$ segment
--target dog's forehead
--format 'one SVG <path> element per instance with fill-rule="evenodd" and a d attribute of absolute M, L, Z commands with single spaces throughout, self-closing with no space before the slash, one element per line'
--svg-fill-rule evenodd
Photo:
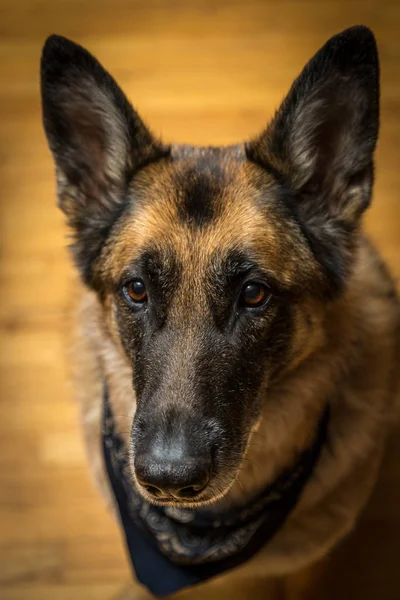
<path fill-rule="evenodd" d="M 278 273 L 282 282 L 290 285 L 297 270 L 299 258 L 308 259 L 309 255 L 293 222 L 286 218 L 277 198 L 276 185 L 273 178 L 245 159 L 243 152 L 239 149 L 201 149 L 191 152 L 185 149 L 173 151 L 172 160 L 150 166 L 134 180 L 130 190 L 131 208 L 123 217 L 107 266 L 114 280 L 118 280 L 123 270 L 151 248 L 174 255 L 179 264 L 200 276 L 216 257 L 224 257 L 233 252 L 245 252 L 272 273 Z"/>

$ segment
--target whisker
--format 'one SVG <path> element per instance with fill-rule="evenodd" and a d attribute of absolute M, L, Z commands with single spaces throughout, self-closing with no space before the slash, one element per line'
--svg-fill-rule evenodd
<path fill-rule="evenodd" d="M 116 414 L 114 415 L 115 417 L 124 418 L 133 419 L 133 416 L 120 414 Z"/>
<path fill-rule="evenodd" d="M 242 461 L 246 461 L 248 462 L 257 468 L 259 468 L 258 464 L 253 460 L 247 457 L 243 457 Z"/>
<path fill-rule="evenodd" d="M 240 486 L 242 491 L 244 492 L 245 491 L 243 485 L 238 476 L 237 475 L 236 480 Z"/>
<path fill-rule="evenodd" d="M 253 431 L 252 430 L 251 435 L 256 435 L 260 437 L 262 439 L 266 439 L 266 438 L 265 434 L 260 433 L 262 432 L 257 431 Z"/>

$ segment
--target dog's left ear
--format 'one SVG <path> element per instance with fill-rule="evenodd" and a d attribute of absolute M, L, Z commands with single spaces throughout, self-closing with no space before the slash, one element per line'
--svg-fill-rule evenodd
<path fill-rule="evenodd" d="M 271 123 L 260 136 L 246 145 L 247 157 L 268 170 L 290 190 L 291 201 L 303 222 L 323 224 L 327 220 L 339 222 L 348 230 L 354 229 L 358 224 L 360 216 L 370 201 L 373 173 L 373 154 L 377 140 L 379 120 L 379 70 L 376 43 L 372 33 L 367 27 L 357 26 L 346 30 L 328 41 L 311 60 L 294 83 L 289 93 Z"/>

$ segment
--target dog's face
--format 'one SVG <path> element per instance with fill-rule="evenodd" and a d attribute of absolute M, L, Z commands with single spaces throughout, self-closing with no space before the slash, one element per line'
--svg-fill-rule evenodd
<path fill-rule="evenodd" d="M 101 256 L 98 275 L 114 338 L 121 342 L 132 363 L 137 401 L 137 409 L 132 431 L 135 471 L 146 490 L 162 501 L 168 495 L 157 493 L 156 489 L 173 491 L 171 482 L 163 475 L 152 474 L 152 469 L 160 469 L 160 461 L 171 453 L 182 457 L 185 467 L 182 477 L 167 464 L 168 473 L 180 488 L 173 496 L 185 501 L 215 498 L 231 485 L 243 456 L 251 429 L 259 417 L 263 400 L 270 381 L 289 368 L 299 355 L 309 351 L 312 320 L 318 321 L 318 312 L 306 290 L 314 277 L 318 280 L 318 267 L 293 220 L 281 206 L 276 185 L 261 169 L 247 162 L 241 150 L 191 152 L 190 158 L 182 157 L 182 151 L 174 150 L 170 161 L 144 169 L 129 186 L 130 203 Z"/>
<path fill-rule="evenodd" d="M 326 307 L 342 293 L 350 272 L 360 217 L 370 200 L 373 155 L 378 129 L 378 71 L 375 41 L 366 28 L 352 28 L 329 41 L 303 71 L 267 130 L 251 143 L 229 148 L 167 147 L 155 140 L 109 75 L 86 50 L 62 38 L 51 37 L 45 46 L 42 63 L 42 86 L 45 129 L 56 160 L 60 203 L 75 234 L 74 256 L 85 283 L 97 292 L 109 333 L 131 363 L 137 406 L 132 428 L 132 465 L 140 492 L 149 499 L 160 503 L 198 504 L 213 501 L 231 487 L 273 384 L 297 367 L 324 342 L 323 325 Z"/>

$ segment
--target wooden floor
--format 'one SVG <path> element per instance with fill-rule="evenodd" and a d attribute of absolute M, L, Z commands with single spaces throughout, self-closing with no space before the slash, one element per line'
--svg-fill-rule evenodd
<path fill-rule="evenodd" d="M 59 32 L 89 47 L 113 73 L 156 132 L 167 140 L 209 144 L 230 143 L 247 137 L 262 128 L 303 64 L 329 36 L 354 23 L 366 23 L 376 31 L 382 63 L 382 128 L 378 152 L 375 201 L 365 224 L 399 279 L 400 270 L 400 2 L 395 0 L 331 2 L 327 1 L 147 0 L 0 0 L 0 172 L 1 247 L 0 356 L 1 382 L 0 423 L 0 599 L 5 600 L 104 600 L 124 598 L 129 586 L 130 575 L 118 531 L 92 486 L 86 465 L 68 376 L 63 337 L 74 277 L 65 250 L 65 233 L 62 216 L 55 207 L 53 168 L 41 128 L 38 74 L 41 46 L 48 33 Z M 400 444 L 394 439 L 381 483 L 362 522 L 360 533 L 343 546 L 312 599 L 400 600 Z"/>

